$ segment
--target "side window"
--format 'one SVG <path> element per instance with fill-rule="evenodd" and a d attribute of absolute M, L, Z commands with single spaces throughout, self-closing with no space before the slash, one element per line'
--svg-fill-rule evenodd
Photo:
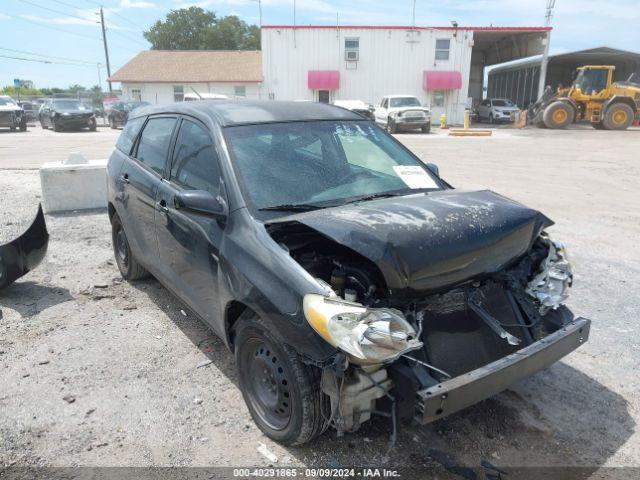
<path fill-rule="evenodd" d="M 129 120 L 124 128 L 117 141 L 116 146 L 119 150 L 127 155 L 129 155 L 134 142 L 137 135 L 143 123 L 144 123 L 145 117 L 140 117 Z"/>
<path fill-rule="evenodd" d="M 183 120 L 177 137 L 171 171 L 171 181 L 184 188 L 195 190 L 206 190 L 213 194 L 218 193 L 220 178 L 220 170 L 218 157 L 211 137 L 207 131 L 199 125 L 187 120 Z"/>
<path fill-rule="evenodd" d="M 141 134 L 136 154 L 136 158 L 157 173 L 162 175 L 167 157 L 172 134 L 177 119 L 170 117 L 150 118 Z"/>
<path fill-rule="evenodd" d="M 184 87 L 181 85 L 174 85 L 173 88 L 174 102 L 180 102 L 184 101 Z"/>
<path fill-rule="evenodd" d="M 449 60 L 450 39 L 436 39 L 436 43 L 435 60 Z"/>
<path fill-rule="evenodd" d="M 384 98 L 381 105 L 383 109 L 384 108 L 387 108 L 388 104 L 388 99 L 386 98 Z"/>

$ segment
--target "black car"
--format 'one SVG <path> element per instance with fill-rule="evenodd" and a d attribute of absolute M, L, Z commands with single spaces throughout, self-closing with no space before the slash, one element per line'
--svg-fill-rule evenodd
<path fill-rule="evenodd" d="M 320 103 L 206 101 L 140 108 L 132 114 L 108 163 L 108 208 L 117 265 L 123 277 L 132 281 L 152 274 L 177 295 L 222 338 L 235 355 L 240 389 L 254 420 L 266 435 L 285 444 L 305 443 L 331 425 L 340 432 L 352 431 L 380 412 L 394 427 L 410 417 L 426 424 L 480 401 L 562 358 L 588 339 L 590 320 L 574 317 L 564 303 L 573 278 L 565 247 L 551 240 L 545 230 L 554 223 L 542 214 L 490 191 L 458 191 L 439 177 L 436 166 L 427 166 L 384 130 L 354 112 Z"/>
<path fill-rule="evenodd" d="M 136 101 L 132 101 L 130 102 L 118 102 L 113 104 L 108 114 L 108 121 L 110 128 L 115 129 L 119 127 L 123 127 L 127 122 L 130 113 L 137 108 L 150 105 L 148 102 Z"/>
<path fill-rule="evenodd" d="M 80 101 L 75 99 L 49 99 L 41 107 L 39 113 L 39 120 L 43 129 L 51 128 L 57 132 L 67 129 L 78 129 L 87 128 L 91 131 L 96 131 L 97 125 L 95 114 L 92 107 L 86 105 Z"/>
<path fill-rule="evenodd" d="M 37 109 L 40 107 L 36 107 L 32 102 L 25 101 L 21 101 L 17 103 L 23 110 L 26 116 L 26 120 L 29 122 L 35 121 L 37 118 Z"/>

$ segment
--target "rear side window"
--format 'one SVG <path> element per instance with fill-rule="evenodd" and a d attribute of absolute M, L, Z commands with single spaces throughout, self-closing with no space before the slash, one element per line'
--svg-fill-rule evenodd
<path fill-rule="evenodd" d="M 142 132 L 138 145 L 136 155 L 136 159 L 143 163 L 157 173 L 162 175 L 167 157 L 173 131 L 176 123 L 176 119 L 171 117 L 150 118 Z"/>
<path fill-rule="evenodd" d="M 218 193 L 220 178 L 220 171 L 218 157 L 211 137 L 207 131 L 199 125 L 187 120 L 183 120 L 178 135 L 174 151 L 174 158 L 171 171 L 171 181 L 184 188 L 196 190 L 206 190 L 213 194 Z"/>
<path fill-rule="evenodd" d="M 117 141 L 116 146 L 119 150 L 127 155 L 129 155 L 134 142 L 137 135 L 145 119 L 144 117 L 139 117 L 128 121 Z"/>

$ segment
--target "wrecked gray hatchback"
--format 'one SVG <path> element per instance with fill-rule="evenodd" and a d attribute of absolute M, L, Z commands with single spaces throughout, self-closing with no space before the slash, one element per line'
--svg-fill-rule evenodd
<path fill-rule="evenodd" d="M 426 165 L 386 132 L 351 112 L 319 103 L 249 102 L 195 102 L 135 110 L 108 164 L 109 211 L 116 261 L 123 276 L 132 281 L 152 273 L 210 326 L 235 354 L 240 390 L 257 425 L 270 437 L 285 444 L 305 443 L 330 427 L 341 433 L 354 431 L 375 415 L 388 418 L 392 434 L 403 419 L 432 422 L 501 391 L 515 382 L 551 365 L 588 339 L 590 320 L 575 317 L 564 304 L 574 276 L 565 247 L 551 239 L 546 230 L 554 224 L 546 215 L 490 191 L 463 191 L 452 188 L 432 165 Z"/>

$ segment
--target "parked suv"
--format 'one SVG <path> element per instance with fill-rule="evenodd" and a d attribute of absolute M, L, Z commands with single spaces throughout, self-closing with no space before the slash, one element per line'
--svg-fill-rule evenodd
<path fill-rule="evenodd" d="M 148 102 L 136 101 L 130 101 L 128 102 L 118 102 L 113 104 L 110 109 L 108 115 L 108 121 L 110 128 L 115 129 L 124 126 L 127 122 L 129 114 L 137 108 L 150 105 Z"/>
<path fill-rule="evenodd" d="M 23 109 L 9 96 L 0 95 L 0 128 L 9 128 L 13 130 L 19 129 L 21 131 L 26 131 L 27 127 L 27 117 Z"/>
<path fill-rule="evenodd" d="M 329 427 L 349 433 L 378 413 L 392 418 L 394 428 L 404 418 L 430 423 L 490 396 L 562 358 L 588 339 L 590 320 L 575 317 L 564 304 L 573 278 L 565 247 L 551 240 L 546 230 L 554 223 L 541 213 L 490 191 L 458 191 L 439 177 L 437 167 L 422 162 L 394 138 L 358 114 L 326 104 L 297 102 L 189 102 L 136 109 L 122 132 L 107 167 L 108 208 L 116 263 L 123 277 L 132 281 L 152 274 L 180 298 L 219 335 L 235 355 L 239 387 L 254 421 L 267 436 L 285 444 L 305 443 Z"/>
<path fill-rule="evenodd" d="M 488 123 L 506 122 L 510 122 L 515 119 L 511 116 L 519 111 L 519 108 L 508 99 L 497 98 L 493 99 L 486 99 L 480 103 L 477 109 L 477 120 L 481 122 L 484 118 L 490 122 Z"/>
<path fill-rule="evenodd" d="M 74 128 L 76 129 L 87 128 L 92 131 L 96 131 L 97 124 L 93 108 L 87 106 L 80 101 L 75 99 L 49 99 L 41 107 L 39 113 L 39 120 L 43 129 L 51 128 L 57 132 L 61 131 L 66 128 Z"/>
<path fill-rule="evenodd" d="M 400 129 L 420 129 L 424 133 L 429 133 L 431 126 L 431 115 L 429 109 L 422 106 L 419 99 L 415 96 L 399 95 L 390 95 L 383 98 L 379 106 L 375 108 L 374 114 L 376 122 L 386 128 L 389 133 L 395 133 Z"/>

